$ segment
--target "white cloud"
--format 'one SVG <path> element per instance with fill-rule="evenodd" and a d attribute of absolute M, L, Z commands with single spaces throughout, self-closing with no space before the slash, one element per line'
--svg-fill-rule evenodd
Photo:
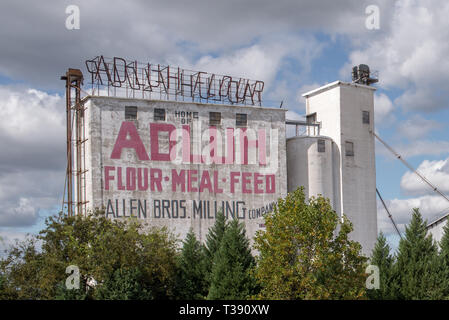
<path fill-rule="evenodd" d="M 449 202 L 443 197 L 434 192 L 432 188 L 425 183 L 415 174 L 408 171 L 402 177 L 400 184 L 402 192 L 408 196 L 414 196 L 414 198 L 386 200 L 386 204 L 401 232 L 405 231 L 405 227 L 409 222 L 411 217 L 412 209 L 418 207 L 424 219 L 429 223 L 449 212 Z M 449 194 L 449 158 L 443 160 L 433 161 L 425 160 L 418 166 L 417 170 L 441 191 L 445 194 Z M 379 230 L 381 230 L 386 234 L 394 234 L 395 230 L 385 210 L 379 200 L 378 205 L 378 222 Z"/>
<path fill-rule="evenodd" d="M 298 120 L 302 121 L 305 120 L 305 116 L 303 115 L 301 115 L 294 111 L 290 110 L 289 109 L 286 113 L 286 119 L 291 120 Z"/>
<path fill-rule="evenodd" d="M 0 85 L 0 108 L 2 111 L 2 117 L 0 117 L 0 123 L 1 137 L 10 139 L 14 138 L 18 143 L 41 144 L 57 144 L 61 137 L 57 136 L 65 131 L 65 101 L 58 95 L 50 95 L 45 92 L 18 86 L 5 86 Z M 64 139 L 62 139 L 62 145 L 64 145 Z"/>
<path fill-rule="evenodd" d="M 449 153 L 449 141 L 439 140 L 419 139 L 421 140 L 412 140 L 408 143 L 393 143 L 386 141 L 401 157 L 407 160 L 413 157 L 422 156 L 438 156 L 445 155 Z M 396 159 L 396 157 L 378 141 L 376 141 L 376 154 L 385 156 L 390 159 Z M 383 138 L 382 135 L 379 137 Z"/>
<path fill-rule="evenodd" d="M 268 83 L 273 80 L 279 67 L 281 60 L 285 55 L 287 51 L 282 47 L 275 44 L 268 47 L 261 46 L 260 43 L 252 46 L 243 48 L 217 57 L 213 57 L 209 55 L 203 56 L 195 63 L 193 69 L 203 70 L 220 74 L 227 75 L 236 76 L 240 75 L 244 77 L 256 80 L 263 79 Z"/>
<path fill-rule="evenodd" d="M 306 106 L 305 107 L 306 102 L 306 98 L 302 96 L 303 94 L 315 89 L 319 88 L 325 84 L 319 84 L 315 82 L 314 83 L 308 84 L 306 84 L 300 87 L 296 92 L 296 99 L 300 104 L 300 108 L 304 110 L 305 112 Z"/>
<path fill-rule="evenodd" d="M 406 172 L 401 179 L 401 191 L 410 196 L 415 196 L 415 198 L 399 199 L 386 200 L 386 204 L 401 232 L 404 232 L 406 226 L 409 222 L 411 217 L 412 209 L 418 207 L 424 219 L 429 223 L 446 214 L 449 213 L 449 202 L 441 196 L 437 194 L 426 184 L 412 172 Z M 421 173 L 444 193 L 449 193 L 449 158 L 445 160 L 435 161 L 424 160 L 418 167 L 418 171 Z M 378 201 L 378 222 L 379 230 L 381 230 L 386 234 L 395 234 L 394 228 L 387 214 L 380 201 Z"/>
<path fill-rule="evenodd" d="M 399 229 L 401 233 L 405 231 L 405 227 L 410 221 L 413 208 L 419 208 L 420 211 L 424 219 L 429 223 L 440 217 L 444 214 L 449 212 L 449 203 L 443 198 L 439 196 L 429 195 L 420 197 L 407 199 L 399 199 L 385 200 L 386 205 Z M 395 234 L 396 232 L 391 221 L 379 200 L 378 203 L 378 230 L 388 235 Z"/>
<path fill-rule="evenodd" d="M 67 2 L 41 2 L 34 4 L 21 0 L 5 0 L 0 3 L 0 39 L 8 46 L 3 46 L 0 55 L 0 73 L 16 79 L 29 81 L 34 85 L 53 89 L 62 87 L 59 77 L 68 67 L 83 68 L 83 60 L 102 54 L 109 56 L 121 56 L 142 61 L 150 60 L 162 64 L 176 60 L 179 55 L 190 61 L 195 61 L 200 56 L 210 56 L 212 62 L 215 56 L 227 51 L 237 51 L 243 47 L 250 47 L 266 37 L 276 38 L 289 34 L 294 34 L 315 31 L 333 35 L 344 34 L 369 36 L 365 27 L 365 9 L 367 5 L 372 4 L 371 0 L 314 1 L 282 0 L 274 2 L 267 0 L 246 0 L 213 1 L 201 0 L 187 2 L 182 0 L 164 1 L 136 1 L 125 4 L 119 0 L 101 1 L 82 1 L 75 0 L 69 3 L 80 7 L 80 29 L 68 31 L 65 27 Z M 376 0 L 382 11 L 382 28 L 387 29 L 392 5 L 389 0 Z M 295 46 L 295 41 L 286 44 L 286 48 Z M 265 54 L 272 55 L 273 51 L 266 51 Z"/>
<path fill-rule="evenodd" d="M 0 86 L 0 105 L 3 115 L 0 119 L 0 177 L 0 226 L 30 226 L 37 222 L 40 216 L 40 211 L 52 209 L 61 201 L 65 170 L 65 136 L 64 103 L 62 98 L 57 95 L 50 95 L 44 92 L 29 88 L 6 86 Z"/>
<path fill-rule="evenodd" d="M 215 56 L 205 55 L 194 61 L 181 60 L 180 62 L 189 66 L 195 70 L 201 70 L 235 76 L 239 76 L 256 80 L 261 80 L 265 82 L 264 93 L 264 105 L 276 107 L 280 105 L 281 101 L 284 101 L 283 107 L 294 109 L 298 109 L 297 98 L 294 93 L 300 82 L 302 77 L 310 71 L 310 67 L 314 59 L 319 57 L 324 46 L 311 36 L 276 35 L 276 37 L 270 36 L 264 36 L 257 43 L 250 46 L 244 46 L 236 50 L 229 50 Z M 294 60 L 297 65 L 294 69 L 286 60 Z"/>
<path fill-rule="evenodd" d="M 411 140 L 413 140 L 425 137 L 431 131 L 440 129 L 442 126 L 442 124 L 436 121 L 430 119 L 426 119 L 419 115 L 415 115 L 410 118 L 406 120 L 399 123 L 398 128 L 398 132 L 403 136 Z"/>
<path fill-rule="evenodd" d="M 406 158 L 414 157 L 415 156 L 432 155 L 434 156 L 447 154 L 449 151 L 449 141 L 437 140 L 438 141 L 430 140 L 423 139 L 414 141 L 409 144 L 405 145 L 401 145 L 396 148 L 397 152 L 402 156 Z"/>
<path fill-rule="evenodd" d="M 449 193 L 449 157 L 448 159 L 436 161 L 431 161 L 425 160 L 418 166 L 417 170 L 441 191 L 444 193 Z M 435 194 L 432 189 L 415 174 L 411 172 L 406 172 L 401 179 L 401 189 L 405 194 L 412 195 L 424 195 L 428 194 L 433 195 Z"/>
<path fill-rule="evenodd" d="M 374 104 L 375 122 L 376 126 L 381 126 L 387 124 L 388 124 L 394 121 L 394 116 L 392 115 L 393 109 L 394 109 L 393 104 L 388 96 L 382 93 L 380 94 L 375 93 L 374 98 Z"/>
<path fill-rule="evenodd" d="M 4 250 L 10 249 L 9 248 L 13 245 L 14 245 L 18 242 L 24 241 L 24 240 L 28 238 L 28 234 L 23 232 L 14 231 L 6 230 L 0 230 L 0 257 L 4 254 Z"/>
<path fill-rule="evenodd" d="M 19 198 L 17 203 L 10 207 L 1 205 L 0 208 L 3 209 L 0 215 L 0 226 L 21 226 L 32 225 L 37 221 L 38 217 L 38 213 L 36 209 L 30 199 L 26 198 Z"/>
<path fill-rule="evenodd" d="M 361 63 L 369 64 L 373 69 L 380 71 L 380 84 L 387 88 L 397 88 L 405 90 L 394 102 L 407 110 L 415 110 L 432 111 L 449 107 L 449 84 L 446 77 L 449 72 L 449 62 L 446 58 L 449 54 L 449 44 L 447 40 L 449 36 L 449 2 L 443 1 L 419 0 L 401 0 L 396 2 L 396 7 L 394 11 L 390 27 L 385 36 L 365 41 L 365 48 L 353 51 L 350 56 L 350 64 L 355 65 Z"/>

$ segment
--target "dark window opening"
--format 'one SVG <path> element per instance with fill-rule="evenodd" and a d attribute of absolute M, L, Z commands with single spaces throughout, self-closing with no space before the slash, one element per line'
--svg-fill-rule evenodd
<path fill-rule="evenodd" d="M 325 152 L 325 140 L 321 139 L 319 139 L 317 144 L 318 146 L 318 152 Z"/>
<path fill-rule="evenodd" d="M 354 156 L 354 143 L 349 141 L 346 141 L 345 144 L 345 155 L 348 156 Z"/>
<path fill-rule="evenodd" d="M 209 124 L 212 125 L 220 125 L 221 121 L 221 113 L 219 112 L 210 112 L 209 115 Z"/>
<path fill-rule="evenodd" d="M 362 118 L 363 124 L 369 124 L 370 122 L 370 115 L 369 111 L 362 111 Z"/>
<path fill-rule="evenodd" d="M 154 120 L 157 121 L 165 121 L 166 114 L 165 109 L 161 109 L 155 108 L 154 111 Z"/>
<path fill-rule="evenodd" d="M 236 114 L 236 126 L 247 126 L 247 114 L 238 114 L 240 113 Z"/>
<path fill-rule="evenodd" d="M 135 106 L 125 106 L 125 120 L 137 120 L 137 107 Z"/>

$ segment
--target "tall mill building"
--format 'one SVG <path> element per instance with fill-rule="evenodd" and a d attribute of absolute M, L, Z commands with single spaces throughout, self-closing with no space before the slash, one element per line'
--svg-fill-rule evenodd
<path fill-rule="evenodd" d="M 68 214 L 84 214 L 96 208 L 103 208 L 109 218 L 135 217 L 155 226 L 165 226 L 183 238 L 191 228 L 202 242 L 214 222 L 217 212 L 222 211 L 229 218 L 239 219 L 245 223 L 248 235 L 252 239 L 256 231 L 264 229 L 263 214 L 271 211 L 279 198 L 303 185 L 308 197 L 321 194 L 329 199 L 335 211 L 340 215 L 345 214 L 354 225 L 352 238 L 361 243 L 365 254 L 370 254 L 377 237 L 376 184 L 374 138 L 371 132 L 374 127 L 373 79 L 369 79 L 369 69 L 363 65 L 353 69 L 353 83 L 337 81 L 306 93 L 306 121 L 286 120 L 286 109 L 261 107 L 263 82 L 178 69 L 156 65 L 142 65 L 119 58 L 108 61 L 101 56 L 86 62 L 92 85 L 90 94 L 82 98 L 79 90 L 84 75 L 78 70 L 70 69 L 63 78 L 67 84 L 68 168 Z M 296 136 L 286 138 L 286 126 L 296 126 Z"/>
<path fill-rule="evenodd" d="M 376 175 L 375 164 L 375 148 L 374 137 L 371 133 L 374 127 L 374 104 L 373 93 L 376 88 L 361 84 L 337 81 L 305 93 L 307 118 L 308 122 L 315 122 L 319 124 L 319 129 L 309 127 L 307 135 L 294 137 L 287 139 L 287 174 L 288 192 L 299 186 L 305 186 L 306 196 L 315 196 L 319 194 L 329 198 L 334 210 L 339 214 L 345 214 L 354 225 L 352 238 L 360 242 L 365 253 L 370 253 L 377 238 Z"/>

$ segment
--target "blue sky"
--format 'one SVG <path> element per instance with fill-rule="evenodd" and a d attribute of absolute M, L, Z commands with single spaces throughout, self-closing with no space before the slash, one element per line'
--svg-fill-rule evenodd
<path fill-rule="evenodd" d="M 235 75 L 265 81 L 264 101 L 266 106 L 277 106 L 284 100 L 283 106 L 298 115 L 305 114 L 302 93 L 336 80 L 350 81 L 351 67 L 364 62 L 379 73 L 375 102 L 376 131 L 382 137 L 444 192 L 449 194 L 449 80 L 449 63 L 447 59 L 449 52 L 449 2 L 440 0 L 359 1 L 355 0 L 285 1 L 246 0 L 214 1 L 130 1 L 125 5 L 120 1 L 1 1 L 0 13 L 0 109 L 3 113 L 0 122 L 0 234 L 6 245 L 15 239 L 22 239 L 27 232 L 34 233 L 43 228 L 45 217 L 60 211 L 65 169 L 64 84 L 58 78 L 70 67 L 83 69 L 85 60 L 100 54 L 181 66 L 188 69 Z M 419 207 L 425 218 L 431 221 L 445 213 L 449 203 L 435 194 L 414 176 L 380 144 L 376 144 L 377 185 L 402 231 L 409 220 L 412 207 Z M 397 238 L 384 210 L 378 203 L 378 228 L 388 235 L 391 245 L 396 246 Z M 66 7 L 77 4 L 80 11 L 80 29 L 66 29 Z M 371 16 L 364 10 L 374 4 L 379 10 L 379 28 L 368 29 L 366 23 Z"/>

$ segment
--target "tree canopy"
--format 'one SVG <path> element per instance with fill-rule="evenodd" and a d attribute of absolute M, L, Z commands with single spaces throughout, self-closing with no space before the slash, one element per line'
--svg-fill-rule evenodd
<path fill-rule="evenodd" d="M 349 234 L 352 230 L 352 225 L 345 217 L 341 218 L 332 208 L 328 200 L 320 196 L 306 200 L 302 187 L 288 194 L 285 199 L 280 199 L 274 211 L 265 216 L 266 231 L 257 233 L 255 240 L 255 248 L 260 252 L 257 260 L 256 277 L 262 288 L 258 297 L 265 299 L 357 299 L 365 297 L 365 266 L 366 258 L 362 256 L 360 252 L 361 248 L 360 244 L 349 239 Z"/>
<path fill-rule="evenodd" d="M 146 293 L 139 298 L 169 298 L 174 296 L 174 276 L 176 268 L 176 240 L 165 228 L 148 228 L 134 220 L 110 220 L 100 211 L 86 217 L 61 215 L 50 217 L 46 220 L 46 226 L 36 237 L 25 241 L 12 248 L 0 264 L 0 271 L 6 278 L 4 286 L 10 297 L 16 299 L 93 298 L 101 291 L 100 298 L 138 298 L 133 292 L 137 288 L 129 288 L 134 284 L 146 289 Z M 64 284 L 67 277 L 66 268 L 71 265 L 78 266 L 80 277 L 80 292 L 65 292 Z M 122 286 L 118 283 L 123 279 L 127 283 Z"/>
<path fill-rule="evenodd" d="M 195 234 L 192 229 L 191 229 L 183 242 L 183 246 L 178 257 L 177 291 L 177 298 L 180 299 L 192 300 L 205 299 L 208 291 L 208 282 L 206 278 L 207 271 L 206 270 L 206 262 L 205 253 L 203 247 L 196 238 Z"/>
<path fill-rule="evenodd" d="M 397 255 L 397 260 L 394 267 L 396 276 L 394 281 L 397 289 L 396 296 L 402 299 L 436 299 L 441 298 L 441 288 L 439 284 L 439 279 L 440 275 L 438 263 L 438 249 L 431 236 L 427 234 L 426 224 L 417 208 L 413 209 L 412 218 L 405 231 L 405 237 L 400 240 Z"/>
<path fill-rule="evenodd" d="M 213 259 L 213 263 L 210 277 L 211 281 L 208 298 L 213 300 L 236 299 L 245 299 L 252 295 L 256 288 L 255 281 L 250 270 L 254 267 L 255 261 L 251 253 L 248 239 L 247 239 L 243 223 L 239 223 L 238 219 L 234 219 L 228 224 L 218 249 Z"/>

